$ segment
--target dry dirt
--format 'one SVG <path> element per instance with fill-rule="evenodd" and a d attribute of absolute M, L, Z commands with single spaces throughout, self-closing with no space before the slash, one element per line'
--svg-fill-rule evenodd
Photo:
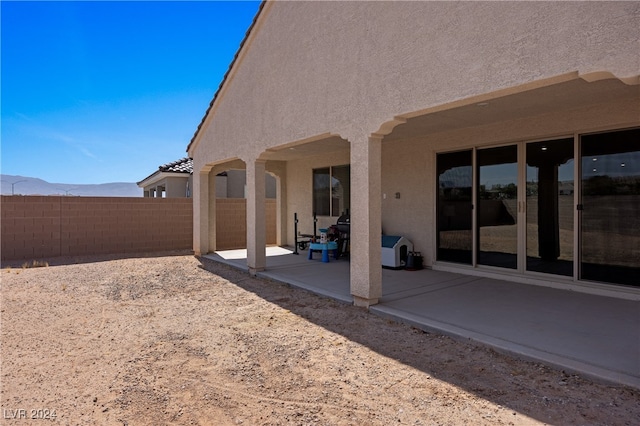
<path fill-rule="evenodd" d="M 128 425 L 317 425 L 416 425 L 483 424 L 640 425 L 640 391 L 601 383 L 505 355 L 480 346 L 421 331 L 374 316 L 362 309 L 336 302 L 288 286 L 256 278 L 219 264 L 206 265 L 213 273 L 202 268 L 199 260 L 190 255 L 154 256 L 127 259 L 107 258 L 58 259 L 59 266 L 2 269 L 1 338 L 1 424 Z M 55 420 L 30 418 L 51 416 L 54 411 Z"/>

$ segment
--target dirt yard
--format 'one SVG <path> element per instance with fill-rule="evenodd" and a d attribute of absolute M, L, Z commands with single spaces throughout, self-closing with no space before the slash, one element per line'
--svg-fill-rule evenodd
<path fill-rule="evenodd" d="M 2 380 L 0 407 L 2 424 L 123 425 L 459 425 L 527 425 L 531 424 L 586 425 L 640 425 L 640 391 L 592 381 L 535 363 L 522 361 L 484 348 L 381 319 L 362 309 L 334 302 L 288 286 L 255 278 L 217 263 L 208 265 L 212 272 L 203 269 L 200 262 L 190 254 L 123 259 L 111 258 L 83 258 L 52 261 L 52 266 L 22 269 L 19 265 L 2 269 L 1 339 Z"/>

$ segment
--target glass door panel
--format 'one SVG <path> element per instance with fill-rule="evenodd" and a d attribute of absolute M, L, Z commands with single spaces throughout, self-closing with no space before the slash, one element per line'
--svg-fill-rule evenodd
<path fill-rule="evenodd" d="M 518 234 L 517 230 L 518 202 L 517 196 L 518 182 L 517 145 L 477 150 L 477 168 L 478 184 L 477 197 L 478 201 L 477 234 L 478 253 L 477 264 L 486 265 L 517 269 Z"/>
<path fill-rule="evenodd" d="M 437 183 L 438 187 L 437 210 L 437 260 L 468 264 L 472 264 L 472 150 L 437 155 Z"/>
<path fill-rule="evenodd" d="M 602 281 L 636 286 L 640 286 L 640 129 L 627 130 L 583 136 L 581 142 L 582 217 L 581 222 L 581 278 L 587 280 Z"/>
<path fill-rule="evenodd" d="M 574 142 L 572 138 L 526 144 L 526 270 L 568 276 L 573 276 L 573 261 L 574 187 Z"/>

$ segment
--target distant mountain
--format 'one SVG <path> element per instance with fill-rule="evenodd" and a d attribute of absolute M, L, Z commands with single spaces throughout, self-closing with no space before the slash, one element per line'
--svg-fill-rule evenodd
<path fill-rule="evenodd" d="M 18 195 L 58 195 L 81 196 L 128 197 L 142 197 L 144 191 L 134 183 L 124 182 L 97 184 L 80 184 L 50 183 L 41 179 L 36 178 L 1 174 L 0 176 L 1 190 L 1 195 L 12 195 L 12 182 L 13 184 L 13 194 Z"/>

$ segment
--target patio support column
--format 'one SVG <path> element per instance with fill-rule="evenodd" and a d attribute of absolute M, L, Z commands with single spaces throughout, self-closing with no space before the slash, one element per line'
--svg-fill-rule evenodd
<path fill-rule="evenodd" d="M 286 180 L 286 173 L 283 172 L 277 176 L 276 181 L 276 243 L 279 247 L 287 244 L 287 215 Z"/>
<path fill-rule="evenodd" d="M 382 294 L 381 243 L 381 147 L 382 137 L 370 137 L 351 140 L 351 192 L 350 273 L 350 291 L 354 298 L 354 305 L 366 307 L 377 303 Z"/>
<path fill-rule="evenodd" d="M 193 224 L 193 249 L 195 255 L 200 256 L 209 253 L 209 190 L 209 172 L 205 170 L 198 173 L 193 173 L 193 192 L 195 196 L 193 198 L 193 213 L 194 217 Z"/>
<path fill-rule="evenodd" d="M 269 161 L 267 164 L 267 172 L 276 179 L 276 245 L 281 246 L 286 245 L 288 233 L 287 226 L 287 219 L 286 176 L 286 163 L 281 161 Z"/>
<path fill-rule="evenodd" d="M 217 173 L 212 169 L 208 174 L 208 239 L 208 248 L 209 252 L 215 252 L 217 249 L 217 238 L 216 195 L 216 177 Z"/>
<path fill-rule="evenodd" d="M 265 207 L 265 186 L 266 160 L 248 160 L 246 164 L 247 200 L 247 262 L 250 274 L 254 275 L 258 272 L 264 270 L 266 266 L 266 230 Z"/>

